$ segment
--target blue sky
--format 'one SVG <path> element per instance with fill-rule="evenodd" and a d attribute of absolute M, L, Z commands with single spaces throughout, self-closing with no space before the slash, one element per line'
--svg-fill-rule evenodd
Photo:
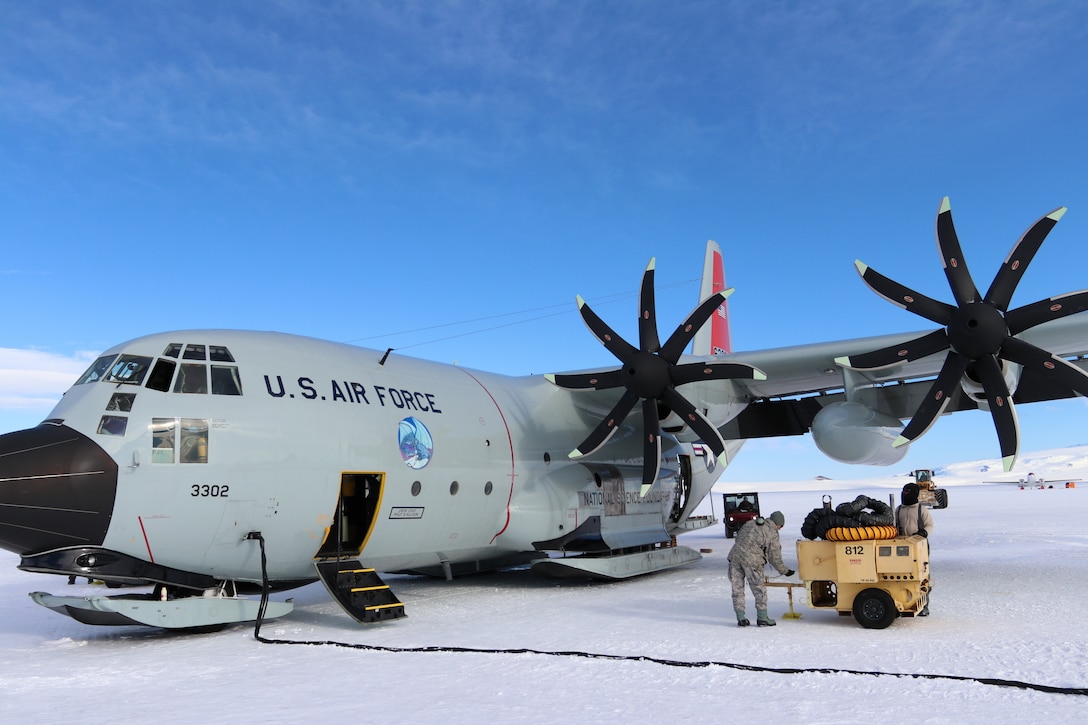
<path fill-rule="evenodd" d="M 657 256 L 659 321 L 665 335 L 696 305 L 704 241 L 716 238 L 726 253 L 736 348 L 750 350 L 932 327 L 872 295 L 852 269 L 855 258 L 924 293 L 950 301 L 932 237 L 940 197 L 949 195 L 966 257 L 979 285 L 986 285 L 1016 239 L 1032 221 L 1060 205 L 1069 206 L 1018 289 L 1013 306 L 1088 286 L 1088 53 L 1088 6 L 1075 2 L 278 2 L 0 2 L 0 358 L 0 432 L 35 425 L 96 352 L 152 331 L 195 327 L 266 329 L 323 337 L 514 375 L 613 365 L 575 313 L 577 293 L 622 333 L 634 337 L 637 286 L 648 259 Z M 806 438 L 751 444 L 727 475 L 736 480 L 873 475 L 873 469 L 836 466 Z M 998 455 L 988 413 L 968 413 L 941 420 L 896 468 L 925 467 Z M 1023 452 L 1086 442 L 1087 406 L 1079 400 L 1020 407 Z"/>

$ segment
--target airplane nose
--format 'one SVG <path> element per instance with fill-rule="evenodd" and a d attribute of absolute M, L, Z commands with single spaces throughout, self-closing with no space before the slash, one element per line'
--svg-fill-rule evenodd
<path fill-rule="evenodd" d="M 111 519 L 116 493 L 118 467 L 110 456 L 92 440 L 66 425 L 43 424 L 35 428 L 0 435 L 0 547 L 21 555 L 46 551 L 60 547 L 102 544 Z"/>

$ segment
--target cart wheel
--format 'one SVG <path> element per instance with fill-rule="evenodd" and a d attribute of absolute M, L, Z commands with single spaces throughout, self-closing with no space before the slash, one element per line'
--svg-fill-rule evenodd
<path fill-rule="evenodd" d="M 882 629 L 890 626 L 899 614 L 891 595 L 881 589 L 869 588 L 859 593 L 853 602 L 852 611 L 856 620 L 862 627 L 870 629 Z"/>

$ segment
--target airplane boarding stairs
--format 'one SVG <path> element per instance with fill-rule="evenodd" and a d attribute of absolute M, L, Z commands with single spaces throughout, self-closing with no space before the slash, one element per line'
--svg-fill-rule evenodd
<path fill-rule="evenodd" d="M 404 606 L 374 569 L 364 567 L 359 560 L 347 558 L 316 559 L 315 566 L 325 587 L 344 610 L 360 623 L 370 623 L 405 617 Z"/>

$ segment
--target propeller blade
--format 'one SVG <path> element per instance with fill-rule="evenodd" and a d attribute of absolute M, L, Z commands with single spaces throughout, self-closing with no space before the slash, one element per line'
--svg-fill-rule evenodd
<path fill-rule="evenodd" d="M 948 336 L 944 329 L 940 329 L 904 343 L 861 354 L 835 358 L 836 363 L 850 368 L 867 370 L 887 367 L 903 362 L 913 361 L 949 348 Z"/>
<path fill-rule="evenodd" d="M 766 375 L 759 369 L 749 365 L 740 363 L 729 363 L 711 362 L 709 363 L 690 363 L 673 367 L 670 371 L 670 378 L 673 385 L 681 385 L 704 380 L 741 379 L 766 380 Z"/>
<path fill-rule="evenodd" d="M 700 440 L 710 448 L 716 456 L 721 456 L 725 448 L 724 440 L 718 430 L 695 408 L 693 404 L 675 390 L 670 388 L 664 393 L 663 402 L 675 413 L 698 435 Z"/>
<path fill-rule="evenodd" d="M 658 412 L 657 401 L 651 397 L 642 400 L 644 433 L 643 466 L 643 491 L 655 482 L 660 468 L 661 450 L 660 427 Z"/>
<path fill-rule="evenodd" d="M 623 383 L 621 371 L 617 370 L 579 374 L 546 374 L 545 378 L 550 382 L 562 388 L 574 390 L 587 390 L 591 389 L 600 390 L 620 387 Z"/>
<path fill-rule="evenodd" d="M 954 226 L 948 197 L 944 197 L 940 206 L 936 222 L 936 234 L 938 247 L 947 279 L 957 302 L 960 306 L 980 300 L 980 296 L 967 267 Z"/>
<path fill-rule="evenodd" d="M 687 346 L 697 332 L 731 294 L 734 290 L 730 288 L 710 296 L 693 310 L 683 324 L 675 330 L 660 351 L 659 355 L 671 365 L 676 363 Z"/>
<path fill-rule="evenodd" d="M 969 362 L 968 358 L 950 350 L 938 375 L 922 403 L 910 421 L 893 444 L 895 448 L 911 442 L 926 433 L 947 406 L 955 389 Z"/>
<path fill-rule="evenodd" d="M 1016 288 L 1028 266 L 1048 234 L 1067 211 L 1066 207 L 1060 207 L 1035 222 L 1016 243 L 995 277 L 985 297 L 985 301 L 1002 311 L 1006 311 Z"/>
<path fill-rule="evenodd" d="M 1040 324 L 1065 317 L 1088 309 L 1088 290 L 1083 290 L 1049 298 L 1011 310 L 1006 315 L 1005 319 L 1010 335 L 1015 335 Z"/>
<path fill-rule="evenodd" d="M 1004 471 L 1010 471 L 1015 462 L 1018 451 L 1019 435 L 1016 412 L 999 364 L 994 356 L 985 356 L 975 362 L 975 370 L 985 392 L 998 437 Z"/>
<path fill-rule="evenodd" d="M 855 266 L 867 286 L 877 294 L 893 304 L 941 325 L 947 325 L 955 311 L 955 307 L 928 297 L 894 281 L 857 260 Z"/>
<path fill-rule="evenodd" d="M 615 432 L 639 400 L 639 396 L 631 391 L 626 391 L 614 407 L 579 446 L 568 455 L 569 458 L 576 458 L 591 454 L 602 446 Z M 656 421 L 656 411 L 653 419 Z"/>
<path fill-rule="evenodd" d="M 1049 352 L 1017 338 L 1010 337 L 1004 344 L 1001 357 L 1021 365 L 1026 369 L 1038 373 L 1088 398 L 1088 373 L 1064 359 Z"/>
<path fill-rule="evenodd" d="M 598 316 L 592 310 L 581 296 L 577 296 L 578 307 L 585 323 L 590 330 L 609 351 L 622 362 L 628 362 L 638 351 L 617 334 Z"/>
<path fill-rule="evenodd" d="M 660 344 L 656 321 L 654 282 L 655 272 L 655 258 L 651 258 L 643 276 L 640 292 L 640 311 L 638 324 L 640 347 L 643 352 L 657 352 L 660 348 Z"/>

